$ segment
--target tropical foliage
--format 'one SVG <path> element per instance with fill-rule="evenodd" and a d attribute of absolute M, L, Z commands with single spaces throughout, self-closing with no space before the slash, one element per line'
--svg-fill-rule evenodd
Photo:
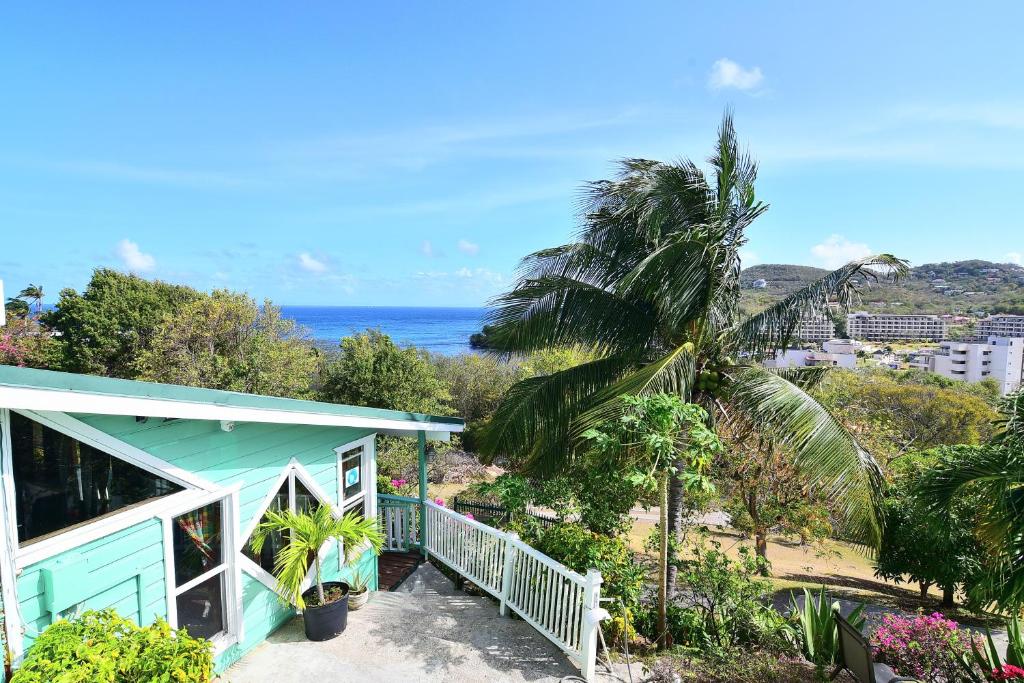
<path fill-rule="evenodd" d="M 929 615 L 920 614 L 910 617 L 886 613 L 882 618 L 882 622 L 874 631 L 872 640 L 876 642 L 875 655 L 877 661 L 887 664 L 899 675 L 915 678 L 922 683 L 950 683 L 961 680 L 963 663 L 971 645 L 970 631 L 961 630 L 956 622 L 946 618 L 940 612 Z"/>
<path fill-rule="evenodd" d="M 251 547 L 254 553 L 259 554 L 267 538 L 276 534 L 284 535 L 288 540 L 287 545 L 279 551 L 275 559 L 274 570 L 278 591 L 282 599 L 302 610 L 305 606 L 303 583 L 313 562 L 317 606 L 326 603 L 319 552 L 326 542 L 333 539 L 340 540 L 347 553 L 367 542 L 373 552 L 379 554 L 383 546 L 383 538 L 376 519 L 365 519 L 356 512 L 350 512 L 341 517 L 335 517 L 330 507 L 321 505 L 310 511 L 294 511 L 287 509 L 277 511 L 267 510 L 265 517 L 252 536 Z"/>
<path fill-rule="evenodd" d="M 1000 408 L 1000 417 L 996 422 L 997 432 L 987 446 L 968 449 L 952 449 L 940 460 L 921 491 L 922 498 L 929 504 L 934 514 L 944 516 L 966 495 L 976 496 L 979 503 L 974 511 L 972 520 L 976 533 L 986 550 L 983 570 L 967 589 L 968 596 L 977 604 L 984 605 L 994 602 L 1004 610 L 1016 610 L 1024 606 L 1024 391 L 1006 397 Z"/>
<path fill-rule="evenodd" d="M 203 683 L 211 680 L 213 664 L 213 645 L 206 640 L 192 637 L 184 630 L 173 631 L 163 619 L 143 628 L 109 610 L 87 611 L 70 620 L 61 619 L 46 627 L 29 650 L 22 665 L 14 674 L 11 683 L 147 683 L 154 681 L 183 681 Z"/>
<path fill-rule="evenodd" d="M 839 657 L 839 634 L 835 616 L 840 609 L 839 601 L 829 602 L 825 586 L 822 586 L 816 598 L 806 587 L 803 591 L 804 600 L 801 605 L 795 595 L 791 596 L 791 616 L 799 629 L 802 651 L 807 660 L 815 664 L 821 672 L 835 664 Z M 855 629 L 862 630 L 866 621 L 863 614 L 864 606 L 859 604 L 845 618 Z"/>
<path fill-rule="evenodd" d="M 710 175 L 692 160 L 668 163 L 639 159 L 624 160 L 617 178 L 589 183 L 583 191 L 580 230 L 575 242 L 533 253 L 522 262 L 522 276 L 511 291 L 497 298 L 486 341 L 492 352 L 511 355 L 564 347 L 591 349 L 596 358 L 573 367 L 518 382 L 506 395 L 481 438 L 481 447 L 490 457 L 505 455 L 528 472 L 545 474 L 567 469 L 590 448 L 583 435 L 623 413 L 622 395 L 671 394 L 704 407 L 711 422 L 740 418 L 771 436 L 792 454 L 794 463 L 817 494 L 832 501 L 846 536 L 875 544 L 881 535 L 876 510 L 881 470 L 840 422 L 808 392 L 821 375 L 820 369 L 773 371 L 761 367 L 757 361 L 788 345 L 802 316 L 826 312 L 831 303 L 846 308 L 856 300 L 859 286 L 887 275 L 900 278 L 908 270 L 903 260 L 884 254 L 855 261 L 814 281 L 754 316 L 745 316 L 739 308 L 741 257 L 747 230 L 768 207 L 755 196 L 756 162 L 739 147 L 730 115 L 725 117 L 708 164 Z M 683 482 L 673 477 L 667 528 L 676 537 L 682 526 Z"/>

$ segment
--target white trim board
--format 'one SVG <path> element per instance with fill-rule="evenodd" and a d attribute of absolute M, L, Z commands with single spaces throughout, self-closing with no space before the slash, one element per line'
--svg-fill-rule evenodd
<path fill-rule="evenodd" d="M 371 417 L 336 415 L 323 413 L 230 406 L 214 403 L 111 395 L 107 394 L 14 386 L 0 386 L 0 406 L 25 410 L 56 411 L 60 412 L 142 416 L 220 421 L 295 424 L 354 427 L 408 434 L 423 431 L 437 433 L 435 438 L 443 438 L 444 434 L 464 431 L 464 424 Z"/>
<path fill-rule="evenodd" d="M 116 438 L 62 412 L 21 410 L 16 408 L 15 412 L 74 438 L 97 449 L 114 455 L 127 462 L 182 486 L 210 491 L 218 490 L 218 486 L 208 480 Z"/>

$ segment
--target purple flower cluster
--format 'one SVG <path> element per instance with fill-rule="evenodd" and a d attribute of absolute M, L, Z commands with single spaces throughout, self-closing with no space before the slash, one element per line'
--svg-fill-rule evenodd
<path fill-rule="evenodd" d="M 20 366 L 24 366 L 24 351 L 16 344 L 12 335 L 6 334 L 0 337 L 0 359 L 6 364 L 12 364 Z"/>
<path fill-rule="evenodd" d="M 969 650 L 969 637 L 959 630 L 958 624 L 939 613 L 928 615 L 920 614 L 914 617 L 891 615 L 884 616 L 881 624 L 874 633 L 873 638 L 876 642 L 876 659 L 889 665 L 900 675 L 914 677 L 925 683 L 957 680 L 961 656 Z"/>

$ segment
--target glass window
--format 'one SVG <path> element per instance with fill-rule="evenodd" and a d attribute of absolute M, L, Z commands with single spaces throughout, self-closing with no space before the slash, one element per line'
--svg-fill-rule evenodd
<path fill-rule="evenodd" d="M 225 574 L 222 572 L 179 594 L 176 598 L 178 628 L 185 629 L 192 637 L 200 637 L 208 639 L 224 631 L 223 579 Z"/>
<path fill-rule="evenodd" d="M 209 638 L 225 630 L 224 601 L 224 579 L 227 567 L 223 546 L 222 521 L 223 502 L 218 501 L 176 517 L 172 521 L 172 529 L 177 627 L 186 629 L 192 636 Z"/>
<path fill-rule="evenodd" d="M 107 453 L 101 451 L 12 411 L 10 416 L 13 474 L 15 489 L 18 540 L 23 543 L 36 541 L 126 508 L 180 491 L 182 487 Z"/>
<path fill-rule="evenodd" d="M 344 452 L 342 456 L 343 495 L 346 500 L 360 494 L 363 489 L 363 479 L 361 470 L 362 460 L 362 447 Z"/>
<path fill-rule="evenodd" d="M 321 505 L 321 501 L 303 483 L 292 470 L 275 496 L 267 510 L 277 511 L 291 509 L 297 512 L 303 512 L 310 511 Z M 289 542 L 288 532 L 279 533 L 275 532 L 267 537 L 258 556 L 251 547 L 251 536 L 246 542 L 243 553 L 266 571 L 272 573 L 277 555 Z M 266 511 L 260 519 L 261 524 L 267 520 Z M 289 502 L 294 500 L 294 506 Z"/>
<path fill-rule="evenodd" d="M 224 559 L 221 538 L 221 502 L 216 502 L 175 518 L 172 533 L 174 550 L 176 583 L 180 586 L 222 564 Z"/>
<path fill-rule="evenodd" d="M 272 572 L 277 554 L 288 542 L 287 533 L 274 532 L 268 535 L 259 554 L 255 553 L 251 546 L 251 540 L 244 546 L 243 553 L 268 572 Z M 278 512 L 289 508 L 289 482 L 286 480 L 276 494 L 267 510 Z M 267 520 L 265 512 L 259 523 Z"/>

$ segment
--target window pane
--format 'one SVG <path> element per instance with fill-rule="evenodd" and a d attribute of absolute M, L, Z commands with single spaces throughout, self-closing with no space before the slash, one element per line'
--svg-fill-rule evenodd
<path fill-rule="evenodd" d="M 111 455 L 100 451 L 12 411 L 10 416 L 13 471 L 15 485 L 18 539 L 22 542 L 36 540 L 128 507 L 182 490 L 179 486 Z"/>
<path fill-rule="evenodd" d="M 310 492 L 306 486 L 296 477 L 294 481 L 295 489 L 295 508 L 296 512 L 308 512 L 316 509 L 320 504 L 320 500 Z"/>
<path fill-rule="evenodd" d="M 342 457 L 342 472 L 344 489 L 343 490 L 344 497 L 348 498 L 358 494 L 362 491 L 362 482 L 361 461 L 362 449 L 358 448 L 344 453 Z"/>
<path fill-rule="evenodd" d="M 176 585 L 180 586 L 223 563 L 223 554 L 221 528 L 221 513 L 222 505 L 219 501 L 174 518 L 172 526 Z"/>
<path fill-rule="evenodd" d="M 279 551 L 288 543 L 287 533 L 275 532 L 267 536 L 261 551 L 258 555 L 251 549 L 251 537 L 246 544 L 243 552 L 265 570 L 272 573 L 276 556 Z M 275 496 L 267 511 L 279 511 L 287 509 L 289 497 L 288 490 L 288 481 L 286 480 Z M 267 518 L 265 512 L 260 521 L 262 524 Z"/>
<path fill-rule="evenodd" d="M 178 626 L 185 629 L 193 637 L 209 638 L 224 631 L 223 582 L 224 571 L 217 575 L 184 592 L 176 598 Z"/>

